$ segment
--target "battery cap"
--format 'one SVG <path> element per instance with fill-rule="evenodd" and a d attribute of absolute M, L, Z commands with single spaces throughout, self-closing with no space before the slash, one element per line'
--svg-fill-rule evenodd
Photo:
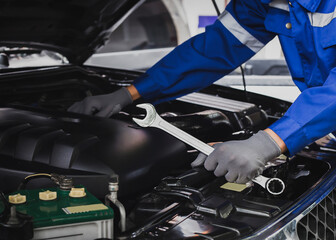
<path fill-rule="evenodd" d="M 57 199 L 57 192 L 46 190 L 48 191 L 40 192 L 39 193 L 39 199 L 45 201 L 49 201 Z"/>
<path fill-rule="evenodd" d="M 85 189 L 83 188 L 71 188 L 71 190 L 69 194 L 70 197 L 75 198 L 81 198 L 86 196 Z"/>
<path fill-rule="evenodd" d="M 9 198 L 9 203 L 14 204 L 22 204 L 26 202 L 26 196 L 24 195 L 22 195 L 19 193 L 14 195 L 9 195 L 8 200 Z"/>

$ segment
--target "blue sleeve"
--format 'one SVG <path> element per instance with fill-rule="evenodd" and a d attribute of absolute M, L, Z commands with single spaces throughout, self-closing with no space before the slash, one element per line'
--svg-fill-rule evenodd
<path fill-rule="evenodd" d="M 314 87 L 304 90 L 288 110 L 284 116 L 270 127 L 285 143 L 291 155 L 293 155 L 312 142 L 336 130 L 336 67 L 330 73 L 326 81 L 322 86 Z"/>
<path fill-rule="evenodd" d="M 157 103 L 173 99 L 191 92 L 197 91 L 212 84 L 215 81 L 221 78 L 235 69 L 250 58 L 275 36 L 273 33 L 267 32 L 264 26 L 264 20 L 268 9 L 268 5 L 264 5 L 258 0 L 232 0 L 223 13 L 214 24 L 206 28 L 205 32 L 194 37 L 177 47 L 170 53 L 151 68 L 142 76 L 133 83 L 143 98 L 154 103 Z"/>

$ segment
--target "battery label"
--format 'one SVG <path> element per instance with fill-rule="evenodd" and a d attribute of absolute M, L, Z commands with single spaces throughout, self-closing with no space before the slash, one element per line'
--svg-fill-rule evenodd
<path fill-rule="evenodd" d="M 106 210 L 109 208 L 103 204 L 92 204 L 88 205 L 76 206 L 64 208 L 61 209 L 67 214 L 72 214 L 79 213 L 90 212 L 95 211 Z"/>

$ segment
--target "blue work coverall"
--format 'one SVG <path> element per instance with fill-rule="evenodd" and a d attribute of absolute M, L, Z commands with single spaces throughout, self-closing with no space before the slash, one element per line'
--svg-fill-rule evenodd
<path fill-rule="evenodd" d="M 266 44 L 277 35 L 278 35 L 293 80 L 302 92 L 283 117 L 269 127 L 285 142 L 291 156 L 308 144 L 321 137 L 336 130 L 336 0 L 273 0 L 232 0 L 225 10 L 214 24 L 206 28 L 205 33 L 197 35 L 179 46 L 150 69 L 141 77 L 134 84 L 142 97 L 156 103 L 173 99 L 182 95 L 202 89 L 235 69 L 254 55 Z"/>

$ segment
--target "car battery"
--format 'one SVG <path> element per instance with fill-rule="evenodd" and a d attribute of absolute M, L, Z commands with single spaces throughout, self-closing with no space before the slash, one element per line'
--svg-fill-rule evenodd
<path fill-rule="evenodd" d="M 10 204 L 15 207 L 17 214 L 24 214 L 32 217 L 33 233 L 33 239 L 72 239 L 90 239 L 107 238 L 112 239 L 113 233 L 113 221 L 114 213 L 112 209 L 102 203 L 84 188 L 80 186 L 69 191 L 62 190 L 58 188 L 54 188 L 30 190 L 22 190 L 11 193 L 7 197 Z M 14 239 L 12 238 L 6 238 L 6 224 L 0 225 L 0 239 Z M 0 212 L 3 212 L 5 207 L 3 203 L 0 203 Z"/>

